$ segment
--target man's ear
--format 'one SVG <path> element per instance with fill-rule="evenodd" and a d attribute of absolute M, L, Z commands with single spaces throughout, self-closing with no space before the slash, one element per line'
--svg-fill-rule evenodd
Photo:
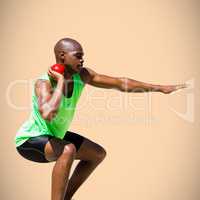
<path fill-rule="evenodd" d="M 64 57 L 64 52 L 60 52 L 59 55 L 60 59 L 62 59 L 63 61 Z"/>

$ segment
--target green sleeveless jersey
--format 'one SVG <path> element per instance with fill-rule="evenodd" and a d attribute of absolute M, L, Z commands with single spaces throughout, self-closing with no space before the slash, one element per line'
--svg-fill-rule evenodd
<path fill-rule="evenodd" d="M 37 97 L 35 93 L 35 89 L 34 87 L 36 79 L 33 83 L 32 90 L 32 109 L 31 113 L 29 117 L 20 127 L 17 131 L 16 135 L 15 136 L 15 143 L 16 147 L 20 146 L 22 144 L 27 140 L 32 137 L 34 137 L 44 135 L 49 135 L 62 139 L 65 135 L 69 127 L 74 115 L 76 106 L 79 99 L 81 95 L 81 93 L 85 85 L 85 83 L 81 80 L 80 75 L 77 73 L 72 75 L 72 78 L 74 82 L 73 87 L 73 91 L 72 96 L 68 98 L 63 95 L 62 96 L 61 101 L 59 105 L 58 111 L 56 115 L 51 121 L 45 120 L 42 117 L 39 111 L 38 106 Z M 41 76 L 38 79 L 43 79 L 52 81 L 49 77 L 48 73 L 46 73 Z M 56 84 L 52 84 L 53 90 L 56 88 Z"/>

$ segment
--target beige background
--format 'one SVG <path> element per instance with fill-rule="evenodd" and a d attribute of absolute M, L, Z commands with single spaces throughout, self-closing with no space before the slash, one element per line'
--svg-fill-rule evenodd
<path fill-rule="evenodd" d="M 148 200 L 199 200 L 199 155 L 200 149 L 199 122 L 199 77 L 199 41 L 198 12 L 199 8 L 197 1 L 171 0 L 125 0 L 95 1 L 89 0 L 63 1 L 42 1 L 8 0 L 1 2 L 1 79 L 1 107 L 2 111 L 1 120 L 1 171 L 0 192 L 2 200 L 21 200 L 50 199 L 51 171 L 54 163 L 46 164 L 38 164 L 24 159 L 16 153 L 14 142 L 14 137 L 18 128 L 29 115 L 31 99 L 29 84 L 31 80 L 47 70 L 48 66 L 54 63 L 53 47 L 56 41 L 63 37 L 71 37 L 78 40 L 83 46 L 85 53 L 85 65 L 100 73 L 118 77 L 122 76 L 146 82 L 158 84 L 174 84 L 186 82 L 192 84 L 189 89 L 168 95 L 157 93 L 146 94 L 124 93 L 114 90 L 107 90 L 87 86 L 80 100 L 76 115 L 70 129 L 79 133 L 104 146 L 107 151 L 107 157 L 76 194 L 73 198 L 82 200 L 91 199 L 99 200 L 106 199 L 125 200 L 123 199 Z M 74 162 L 73 168 L 78 163 Z"/>

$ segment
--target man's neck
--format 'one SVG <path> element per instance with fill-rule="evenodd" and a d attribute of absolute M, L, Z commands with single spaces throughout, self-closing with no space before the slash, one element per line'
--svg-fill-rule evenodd
<path fill-rule="evenodd" d="M 72 76 L 74 73 L 74 72 L 70 70 L 66 67 L 65 70 L 64 74 L 64 78 L 67 80 L 72 80 Z"/>
<path fill-rule="evenodd" d="M 65 80 L 69 80 L 72 79 L 72 74 L 68 73 L 65 73 L 64 78 Z"/>

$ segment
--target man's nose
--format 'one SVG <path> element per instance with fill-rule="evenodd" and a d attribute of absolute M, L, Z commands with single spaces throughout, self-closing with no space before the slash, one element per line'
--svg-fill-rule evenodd
<path fill-rule="evenodd" d="M 80 63 L 83 64 L 84 62 L 83 58 L 82 60 L 81 58 Z"/>

